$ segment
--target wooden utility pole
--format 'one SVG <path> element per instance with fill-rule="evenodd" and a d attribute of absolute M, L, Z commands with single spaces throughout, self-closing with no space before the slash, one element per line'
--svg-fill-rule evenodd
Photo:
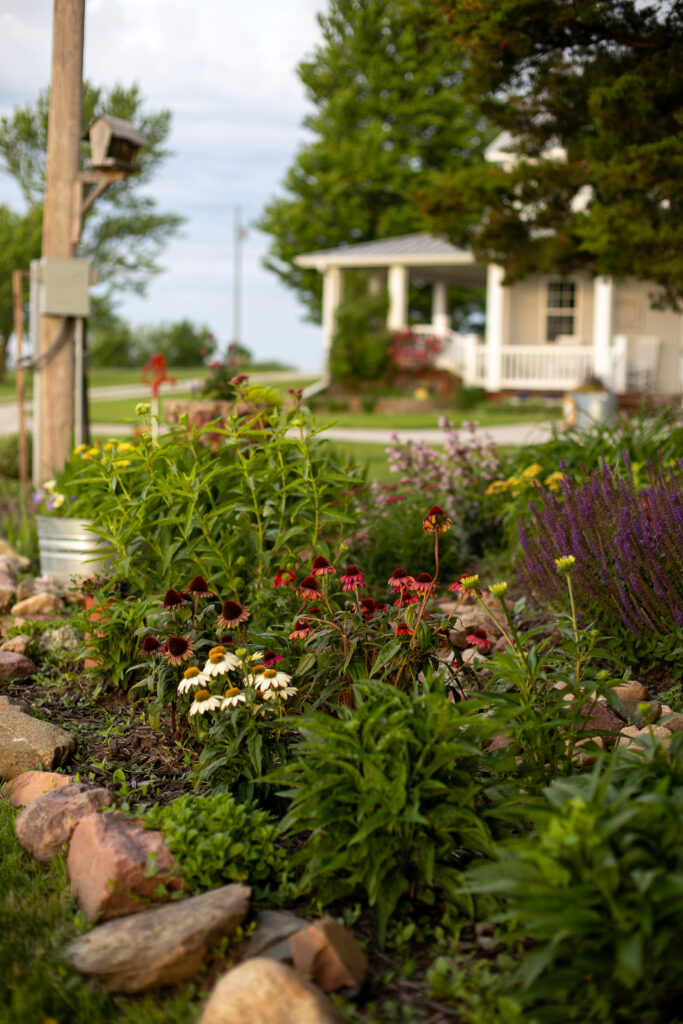
<path fill-rule="evenodd" d="M 12 273 L 14 328 L 16 343 L 16 377 L 18 416 L 18 449 L 19 475 L 23 500 L 27 501 L 28 487 L 28 459 L 26 429 L 25 406 L 24 371 L 22 363 L 23 353 L 23 321 L 24 317 L 23 296 L 23 282 L 29 276 L 28 271 L 16 269 Z"/>
<path fill-rule="evenodd" d="M 46 259 L 74 258 L 77 246 L 72 239 L 73 205 L 76 200 L 75 186 L 79 169 L 82 125 L 82 83 L 85 0 L 54 0 L 53 12 L 52 64 L 48 129 L 46 180 L 43 223 L 42 256 Z M 73 424 L 74 400 L 73 336 L 40 372 L 40 441 L 41 479 L 49 478 L 61 469 L 69 457 Z M 58 317 L 42 316 L 40 326 L 40 354 L 44 353 L 58 336 L 64 321 Z"/>

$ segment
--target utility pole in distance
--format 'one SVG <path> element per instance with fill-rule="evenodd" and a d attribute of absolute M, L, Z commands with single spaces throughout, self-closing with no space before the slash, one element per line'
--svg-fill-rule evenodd
<path fill-rule="evenodd" d="M 73 205 L 76 201 L 74 186 L 79 170 L 82 123 L 82 84 L 85 0 L 54 0 L 53 12 L 52 59 L 42 246 L 43 259 L 70 259 L 76 256 L 76 244 L 72 240 Z M 69 457 L 73 424 L 74 400 L 73 337 L 70 337 L 41 373 L 40 392 L 40 435 L 41 479 L 46 479 L 62 468 Z M 62 329 L 68 329 L 65 321 L 55 316 L 42 316 L 40 326 L 40 354 L 48 350 Z"/>

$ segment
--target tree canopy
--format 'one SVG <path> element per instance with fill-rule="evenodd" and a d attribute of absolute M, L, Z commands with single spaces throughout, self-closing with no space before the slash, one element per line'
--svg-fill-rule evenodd
<path fill-rule="evenodd" d="M 481 161 L 483 148 L 491 138 L 479 113 L 461 99 L 460 55 L 442 24 L 431 23 L 426 12 L 433 5 L 425 0 L 330 0 L 328 14 L 318 16 L 323 41 L 296 69 L 314 109 L 303 122 L 312 138 L 302 146 L 284 179 L 285 195 L 271 200 L 258 225 L 273 238 L 266 265 L 299 294 L 313 320 L 320 316 L 320 277 L 315 270 L 302 270 L 293 264 L 294 257 L 302 252 L 427 229 L 430 225 L 417 196 L 432 172 Z"/>
<path fill-rule="evenodd" d="M 425 13 L 427 30 L 448 37 L 455 49 L 467 46 L 464 86 L 473 104 L 506 134 L 506 150 L 514 149 L 520 159 L 500 166 L 489 164 L 466 169 L 444 167 L 435 172 L 422 196 L 435 230 L 446 232 L 456 244 L 471 246 L 480 259 L 504 264 L 509 282 L 532 272 L 584 270 L 592 273 L 634 277 L 658 283 L 660 303 L 676 307 L 683 299 L 683 249 L 680 243 L 680 224 L 683 213 L 683 6 L 679 0 L 580 0 L 442 0 Z"/>
<path fill-rule="evenodd" d="M 108 286 L 109 295 L 125 289 L 143 293 L 150 278 L 162 270 L 157 262 L 162 249 L 183 222 L 176 214 L 158 212 L 156 201 L 143 191 L 169 153 L 166 144 L 170 132 L 171 114 L 170 110 L 146 111 L 137 83 L 127 88 L 119 85 L 106 90 L 85 81 L 83 89 L 83 131 L 99 115 L 106 112 L 134 123 L 150 142 L 149 147 L 142 149 L 138 157 L 139 172 L 118 183 L 112 184 L 85 216 L 80 255 L 92 259 L 100 280 Z M 17 181 L 30 212 L 41 206 L 44 194 L 49 96 L 47 88 L 39 96 L 35 104 L 15 108 L 11 116 L 0 118 L 0 169 L 9 174 Z M 33 257 L 41 255 L 39 243 Z M 87 145 L 83 142 L 84 157 L 88 155 Z"/>

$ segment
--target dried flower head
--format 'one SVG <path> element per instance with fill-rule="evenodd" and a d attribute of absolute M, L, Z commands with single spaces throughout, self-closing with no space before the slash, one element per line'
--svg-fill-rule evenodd
<path fill-rule="evenodd" d="M 250 616 L 250 612 L 246 607 L 235 601 L 228 600 L 223 602 L 220 613 L 217 619 L 217 624 L 222 628 L 230 629 L 247 620 Z"/>
<path fill-rule="evenodd" d="M 427 533 L 446 533 L 451 527 L 452 521 L 440 506 L 433 505 L 423 519 L 423 530 Z"/>
<path fill-rule="evenodd" d="M 289 640 L 294 640 L 303 639 L 309 635 L 311 631 L 310 621 L 306 618 L 301 618 L 296 621 L 294 630 L 289 635 Z"/>

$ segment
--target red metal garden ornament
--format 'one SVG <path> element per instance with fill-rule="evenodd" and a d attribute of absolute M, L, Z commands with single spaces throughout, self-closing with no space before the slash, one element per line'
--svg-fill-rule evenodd
<path fill-rule="evenodd" d="M 159 391 L 161 384 L 166 382 L 175 385 L 176 378 L 167 376 L 167 365 L 165 357 L 159 353 L 154 353 L 145 366 L 142 372 L 142 383 L 150 383 L 152 399 L 158 398 Z"/>

